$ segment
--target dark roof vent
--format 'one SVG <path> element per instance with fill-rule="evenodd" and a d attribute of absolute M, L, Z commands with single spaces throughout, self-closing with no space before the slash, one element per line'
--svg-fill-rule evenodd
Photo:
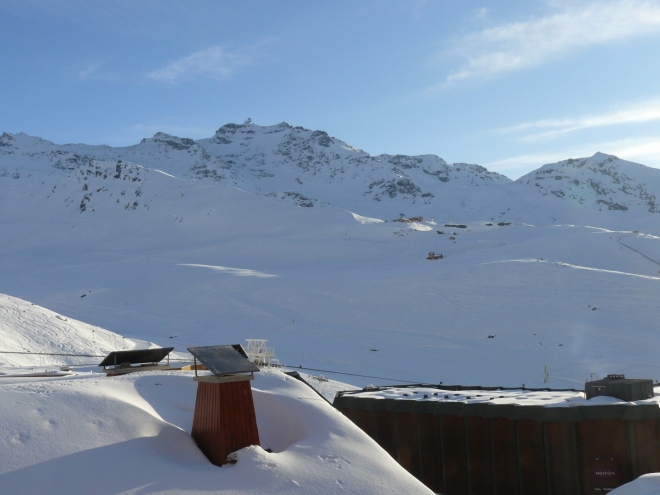
<path fill-rule="evenodd" d="M 626 401 L 630 401 L 645 400 L 654 396 L 653 385 L 653 381 L 649 379 L 626 379 L 623 374 L 609 374 L 606 378 L 585 383 L 585 393 L 587 399 L 600 396 L 607 396 L 617 398 Z"/>

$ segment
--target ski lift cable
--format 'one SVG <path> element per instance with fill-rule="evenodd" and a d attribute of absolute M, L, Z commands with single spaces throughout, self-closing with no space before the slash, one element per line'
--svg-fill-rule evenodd
<path fill-rule="evenodd" d="M 82 357 L 106 357 L 101 355 L 81 354 L 59 353 L 46 353 L 18 351 L 0 351 L 0 354 L 11 354 L 34 355 L 58 356 Z"/>

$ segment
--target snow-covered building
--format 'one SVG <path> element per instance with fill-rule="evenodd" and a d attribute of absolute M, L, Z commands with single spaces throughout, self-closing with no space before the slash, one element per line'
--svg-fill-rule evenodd
<path fill-rule="evenodd" d="M 472 494 L 505 494 L 580 495 L 607 492 L 644 474 L 660 471 L 660 397 L 629 402 L 613 397 L 600 396 L 587 400 L 583 391 L 567 390 L 418 385 L 403 387 L 367 388 L 360 391 L 340 392 L 333 404 L 376 441 L 405 468 L 434 491 L 447 495 Z"/>

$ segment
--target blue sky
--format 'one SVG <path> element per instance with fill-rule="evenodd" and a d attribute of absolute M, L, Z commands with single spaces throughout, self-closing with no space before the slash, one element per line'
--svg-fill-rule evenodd
<path fill-rule="evenodd" d="M 370 1 L 180 1 L 4 0 L 0 4 L 1 67 L 0 131 L 24 132 L 60 143 L 130 145 L 159 131 L 192 138 L 209 137 L 222 124 L 252 119 L 256 124 L 271 125 L 282 121 L 324 131 L 370 153 L 437 154 L 449 162 L 477 163 L 515 178 L 544 164 L 571 157 L 589 156 L 599 151 L 660 168 L 660 1 L 622 0 L 474 1 L 470 0 Z"/>

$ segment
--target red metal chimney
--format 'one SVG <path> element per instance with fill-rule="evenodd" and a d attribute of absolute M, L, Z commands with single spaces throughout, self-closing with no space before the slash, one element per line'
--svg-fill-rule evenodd
<path fill-rule="evenodd" d="M 211 371 L 212 375 L 197 376 L 197 369 L 194 380 L 198 382 L 198 386 L 192 431 L 192 435 L 200 449 L 213 464 L 220 466 L 227 463 L 227 455 L 247 446 L 260 444 L 250 383 L 254 378 L 254 373 L 260 369 L 249 361 L 241 345 L 216 346 L 187 348 L 193 356 L 196 364 L 198 360 Z"/>

